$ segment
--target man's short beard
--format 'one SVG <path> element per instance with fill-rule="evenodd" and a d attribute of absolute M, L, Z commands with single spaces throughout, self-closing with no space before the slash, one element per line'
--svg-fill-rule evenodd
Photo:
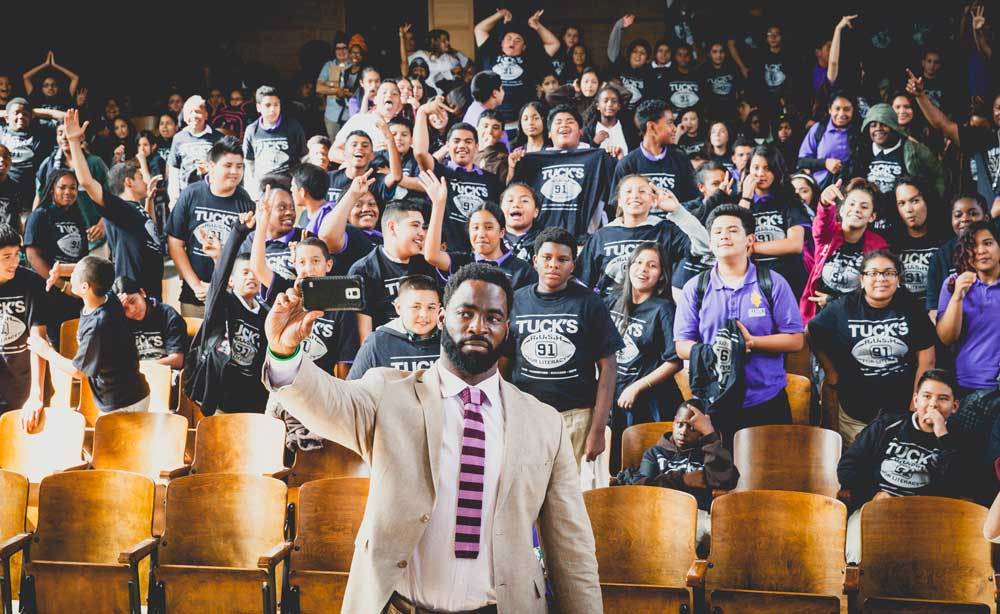
<path fill-rule="evenodd" d="M 501 353 L 485 336 L 478 339 L 484 341 L 490 345 L 486 353 L 463 353 L 458 342 L 452 337 L 446 328 L 442 328 L 441 335 L 441 345 L 446 355 L 452 364 L 469 375 L 478 375 L 487 371 L 496 365 Z"/>

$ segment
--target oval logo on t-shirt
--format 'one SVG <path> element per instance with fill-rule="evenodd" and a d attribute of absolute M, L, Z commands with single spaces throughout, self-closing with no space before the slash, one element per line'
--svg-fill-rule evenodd
<path fill-rule="evenodd" d="M 691 91 L 677 91 L 671 96 L 670 100 L 673 105 L 679 108 L 689 108 L 697 104 L 699 100 L 699 97 Z"/>
<path fill-rule="evenodd" d="M 540 191 L 549 201 L 561 203 L 574 201 L 581 193 L 583 189 L 581 185 L 574 180 L 567 177 L 556 176 L 551 178 L 544 183 Z"/>
<path fill-rule="evenodd" d="M 512 81 L 518 79 L 523 75 L 524 71 L 523 67 L 513 58 L 502 55 L 492 69 L 492 71 L 500 76 L 503 81 Z"/>
<path fill-rule="evenodd" d="M 548 332 L 536 332 L 525 338 L 520 347 L 522 356 L 532 365 L 539 368 L 550 369 L 565 365 L 575 354 L 575 345 L 566 337 L 558 333 Z"/>
<path fill-rule="evenodd" d="M 27 327 L 21 320 L 7 315 L 0 312 L 0 347 L 6 346 L 13 343 L 23 335 Z"/>
<path fill-rule="evenodd" d="M 315 361 L 321 358 L 327 353 L 328 349 L 325 343 L 318 337 L 314 334 L 312 334 L 303 341 L 303 351 L 307 358 L 312 361 Z"/>
<path fill-rule="evenodd" d="M 908 351 L 907 345 L 896 337 L 885 335 L 879 335 L 863 339 L 853 347 L 852 354 L 857 361 L 866 367 L 881 368 L 898 364 Z"/>
<path fill-rule="evenodd" d="M 616 357 L 619 363 L 629 363 L 636 359 L 639 356 L 640 352 L 639 348 L 630 335 L 623 335 L 622 338 L 624 343 L 624 347 L 618 351 Z"/>

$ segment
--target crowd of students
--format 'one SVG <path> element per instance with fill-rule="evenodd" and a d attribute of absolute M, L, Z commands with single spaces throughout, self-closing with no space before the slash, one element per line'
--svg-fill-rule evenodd
<path fill-rule="evenodd" d="M 754 8 L 739 32 L 698 39 L 682 0 L 670 10 L 669 36 L 655 43 L 628 37 L 633 15 L 614 24 L 603 63 L 573 25 L 554 35 L 539 13 L 517 17 L 504 8 L 475 25 L 475 59 L 452 48 L 447 31 L 428 32 L 426 49 L 417 49 L 410 25 L 400 26 L 400 76 L 366 65 L 364 37 L 338 38 L 315 83 L 316 106 L 264 84 L 247 97 L 240 88 L 170 96 L 152 131 L 135 132 L 114 97 L 95 113 L 76 76 L 49 57 L 24 75 L 24 98 L 0 75 L 0 411 L 22 408 L 24 428 L 35 428 L 46 404 L 46 367 L 88 380 L 101 411 L 143 411 L 150 391 L 138 368 L 141 359 L 185 369 L 188 391 L 204 412 L 269 412 L 287 421 L 290 449 L 316 445 L 306 429 L 270 398 L 259 377 L 266 350 L 264 323 L 273 298 L 307 276 L 358 275 L 364 279 L 365 309 L 358 313 L 329 311 L 316 321 L 304 353 L 325 370 L 352 380 L 373 367 L 419 370 L 435 362 L 445 340 L 438 331 L 442 284 L 467 263 L 486 261 L 506 273 L 515 288 L 503 371 L 515 384 L 560 411 L 579 463 L 598 460 L 597 477 L 694 491 L 707 514 L 711 489 L 736 485 L 731 449 L 735 431 L 751 426 L 790 423 L 785 357 L 810 349 L 816 416 L 842 435 L 845 451 L 838 474 L 853 511 L 874 497 L 937 494 L 991 501 L 1000 483 L 1000 334 L 991 319 L 1000 282 L 1000 78 L 992 52 L 994 15 L 978 0 L 961 8 L 959 31 L 915 48 L 894 29 L 844 16 L 816 46 L 813 66 L 784 44 L 781 21 Z M 674 427 L 637 467 L 620 467 L 620 434 L 632 424 L 673 419 Z M 164 260 L 169 259 L 181 280 L 179 312 L 163 301 Z M 59 326 L 79 317 L 79 349 L 72 359 L 59 354 Z M 695 400 L 682 403 L 675 377 L 685 364 Z M 204 318 L 190 353 L 182 317 Z"/>

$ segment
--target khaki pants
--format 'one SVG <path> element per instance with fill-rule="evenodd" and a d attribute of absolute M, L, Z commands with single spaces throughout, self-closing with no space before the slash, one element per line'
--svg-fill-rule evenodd
<path fill-rule="evenodd" d="M 605 451 L 592 462 L 585 462 L 586 440 L 592 425 L 593 408 L 581 408 L 561 412 L 564 423 L 581 476 L 581 489 L 586 490 L 610 486 L 610 445 L 611 431 L 609 427 L 605 427 Z"/>
<path fill-rule="evenodd" d="M 861 555 L 861 514 L 862 510 L 859 508 L 852 513 L 849 517 L 847 523 L 845 554 L 847 563 L 859 563 Z"/>
<path fill-rule="evenodd" d="M 182 317 L 187 317 L 204 318 L 205 312 L 205 305 L 197 305 L 186 303 L 180 303 L 180 311 Z"/>
<path fill-rule="evenodd" d="M 851 446 L 857 437 L 869 424 L 858 420 L 846 414 L 842 408 L 838 406 L 838 429 L 843 441 L 843 447 L 845 450 Z"/>
<path fill-rule="evenodd" d="M 146 395 L 148 396 L 133 404 L 107 412 L 101 411 L 99 413 L 103 415 L 109 413 L 117 413 L 121 412 L 123 413 L 146 412 L 149 410 L 150 400 L 150 395 Z"/>

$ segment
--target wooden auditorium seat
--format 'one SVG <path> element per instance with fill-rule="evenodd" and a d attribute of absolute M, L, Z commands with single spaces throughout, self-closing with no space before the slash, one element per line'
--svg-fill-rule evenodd
<path fill-rule="evenodd" d="M 782 490 L 815 493 L 835 498 L 840 488 L 836 472 L 842 448 L 841 436 L 836 432 L 818 427 L 793 425 L 769 425 L 742 429 L 734 435 L 734 462 L 741 475 L 736 490 Z"/>
<path fill-rule="evenodd" d="M 209 416 L 198 423 L 196 434 L 194 456 L 191 464 L 172 471 L 167 477 L 173 478 L 188 474 L 227 473 L 245 473 L 280 478 L 286 477 L 291 470 L 283 465 L 285 427 L 282 421 L 266 415 L 253 413 L 232 413 Z"/>
<path fill-rule="evenodd" d="M 657 444 L 664 433 L 672 431 L 673 421 L 661 421 L 634 425 L 625 429 L 622 435 L 622 446 L 621 450 L 622 460 L 621 464 L 622 468 L 633 467 L 639 467 L 645 451 Z"/>
<path fill-rule="evenodd" d="M 0 470 L 0 601 L 3 605 L 5 614 L 12 611 L 10 605 L 13 598 L 18 595 L 22 562 L 20 551 L 31 535 L 25 531 L 29 488 L 28 480 L 23 475 L 10 471 Z"/>
<path fill-rule="evenodd" d="M 328 478 L 347 477 L 369 477 L 369 467 L 360 456 L 348 449 L 334 442 L 325 440 L 320 449 L 306 451 L 300 450 L 296 451 L 294 460 L 287 481 L 289 487 L 288 502 L 293 505 L 297 502 L 300 487 L 311 481 Z"/>

